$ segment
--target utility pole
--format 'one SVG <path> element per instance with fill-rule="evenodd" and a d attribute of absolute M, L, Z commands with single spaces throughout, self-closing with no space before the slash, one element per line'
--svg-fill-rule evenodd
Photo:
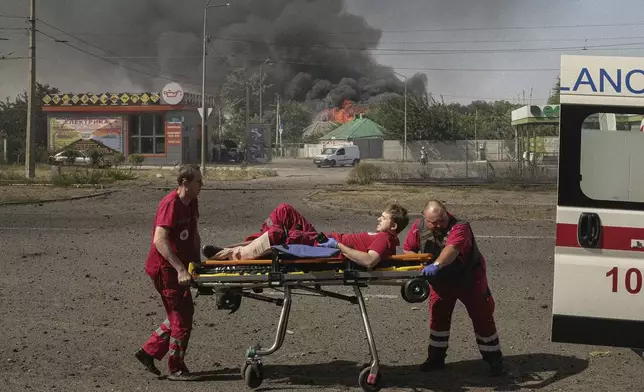
<path fill-rule="evenodd" d="M 30 63 L 29 82 L 28 105 L 26 139 L 26 151 L 25 155 L 26 175 L 27 178 L 35 178 L 35 150 L 34 146 L 35 132 L 35 112 L 36 78 L 36 41 L 35 37 L 36 29 L 36 11 L 35 0 L 30 0 L 30 35 L 29 39 Z"/>
<path fill-rule="evenodd" d="M 475 126 L 474 130 L 475 142 L 475 148 L 477 160 L 479 160 L 479 152 L 477 134 L 477 129 L 478 113 L 478 109 L 476 109 L 475 114 Z"/>
<path fill-rule="evenodd" d="M 276 122 L 275 135 L 276 137 L 275 142 L 275 146 L 277 150 L 279 147 L 279 137 L 280 121 L 280 99 L 279 94 L 276 94 L 276 102 L 277 100 L 276 107 Z"/>
<path fill-rule="evenodd" d="M 249 145 L 250 139 L 250 128 L 249 130 L 250 122 L 250 86 L 248 80 L 246 80 L 246 121 L 246 162 L 249 163 L 250 159 L 249 155 L 250 151 Z"/>
<path fill-rule="evenodd" d="M 221 117 L 222 115 L 221 106 L 219 106 L 218 111 L 219 130 L 219 135 L 218 142 L 221 143 L 222 133 L 222 121 Z"/>
<path fill-rule="evenodd" d="M 270 59 L 266 59 L 260 66 L 259 90 L 259 109 L 260 123 L 264 124 L 263 123 L 263 118 L 262 101 L 263 81 L 263 77 L 262 68 L 267 62 L 270 67 Z"/>
<path fill-rule="evenodd" d="M 202 67 L 202 99 L 201 116 L 202 120 L 201 135 L 201 170 L 202 176 L 205 176 L 206 168 L 207 144 L 207 122 L 210 112 L 206 107 L 206 95 L 205 91 L 206 81 L 206 76 L 207 54 L 206 49 L 208 41 L 207 30 L 207 12 L 209 8 L 223 7 L 227 7 L 231 4 L 228 3 L 216 5 L 210 5 L 211 0 L 208 0 L 204 6 L 203 17 L 203 37 Z"/>

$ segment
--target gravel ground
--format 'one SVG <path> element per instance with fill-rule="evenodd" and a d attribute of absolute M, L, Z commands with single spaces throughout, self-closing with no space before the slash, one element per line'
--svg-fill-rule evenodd
<path fill-rule="evenodd" d="M 239 373 L 246 349 L 255 343 L 272 344 L 280 308 L 270 304 L 244 299 L 240 310 L 232 315 L 216 310 L 213 297 L 196 297 L 196 321 L 186 360 L 192 371 L 205 372 L 204 381 L 188 384 L 170 382 L 145 372 L 132 355 L 165 317 L 160 301 L 143 269 L 156 205 L 166 192 L 161 189 L 130 189 L 99 198 L 34 205 L 0 207 L 0 243 L 3 253 L 1 260 L 0 325 L 6 340 L 0 348 L 0 381 L 3 391 L 248 391 Z M 641 359 L 631 350 L 555 344 L 549 342 L 553 262 L 554 226 L 549 216 L 528 221 L 481 219 L 472 222 L 481 247 L 489 262 L 489 277 L 497 305 L 496 315 L 509 375 L 498 379 L 488 378 L 486 365 L 480 361 L 470 322 L 463 306 L 458 304 L 454 315 L 447 369 L 431 374 L 417 373 L 417 367 L 425 358 L 428 335 L 427 303 L 411 305 L 401 300 L 398 289 L 373 286 L 364 291 L 380 358 L 385 391 L 507 391 L 511 390 L 610 391 L 639 390 L 644 379 Z M 265 359 L 265 379 L 261 391 L 358 391 L 357 380 L 360 370 L 370 359 L 358 307 L 341 301 L 302 295 L 295 297 L 284 347 Z M 289 201 L 311 219 L 319 230 L 373 230 L 377 218 L 361 212 L 340 212 L 327 206 L 304 201 L 316 184 L 296 182 L 296 177 L 227 184 L 228 190 L 204 190 L 200 198 L 202 239 L 215 243 L 232 242 L 255 230 L 278 202 Z M 165 375 L 167 369 L 165 361 L 157 363 Z"/>

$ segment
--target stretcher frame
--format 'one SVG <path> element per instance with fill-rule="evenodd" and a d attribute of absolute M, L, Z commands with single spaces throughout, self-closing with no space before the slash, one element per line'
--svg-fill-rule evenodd
<path fill-rule="evenodd" d="M 379 359 L 361 287 L 372 285 L 400 286 L 403 299 L 411 303 L 417 303 L 426 300 L 429 295 L 429 283 L 420 273 L 421 269 L 432 260 L 432 254 L 409 254 L 395 255 L 381 262 L 373 270 L 367 270 L 348 260 L 340 260 L 335 258 L 295 259 L 284 259 L 278 251 L 273 251 L 271 259 L 233 261 L 223 260 L 207 260 L 199 264 L 191 264 L 189 270 L 193 278 L 193 285 L 198 288 L 197 295 L 218 295 L 217 303 L 218 309 L 228 309 L 233 313 L 239 308 L 242 297 L 273 303 L 282 307 L 273 344 L 268 348 L 263 348 L 259 343 L 246 351 L 246 360 L 241 369 L 242 376 L 248 387 L 255 389 L 260 386 L 263 380 L 263 364 L 261 358 L 272 354 L 281 348 L 285 338 L 294 290 L 300 290 L 350 302 L 359 305 L 364 329 L 372 359 L 369 366 L 361 371 L 358 381 L 363 391 L 376 391 L 380 390 L 381 373 L 379 367 Z M 221 272 L 215 273 L 207 273 L 208 268 L 227 267 L 250 266 L 265 266 L 270 268 L 268 273 L 246 274 Z M 322 289 L 323 286 L 352 286 L 355 296 L 350 296 Z M 265 288 L 274 289 L 283 288 L 283 298 L 272 298 L 261 294 Z M 325 270 L 299 272 L 283 272 L 285 267 L 311 269 L 324 265 L 329 268 Z M 404 266 L 395 266 L 396 263 L 408 264 Z"/>

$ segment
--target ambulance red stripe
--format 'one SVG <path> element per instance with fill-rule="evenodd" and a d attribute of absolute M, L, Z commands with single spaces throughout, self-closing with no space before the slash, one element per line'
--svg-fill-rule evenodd
<path fill-rule="evenodd" d="M 644 228 L 623 227 L 609 226 L 602 226 L 602 231 L 600 239 L 600 245 L 597 249 L 612 250 L 635 251 L 644 252 L 644 248 L 631 247 L 631 240 L 641 240 L 644 246 Z M 556 227 L 556 246 L 565 247 L 581 247 L 578 241 L 578 237 L 577 224 L 558 223 Z"/>

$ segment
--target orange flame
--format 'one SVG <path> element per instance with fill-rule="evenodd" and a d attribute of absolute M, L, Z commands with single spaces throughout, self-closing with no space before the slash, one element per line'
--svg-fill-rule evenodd
<path fill-rule="evenodd" d="M 367 107 L 355 106 L 353 102 L 349 100 L 345 100 L 343 103 L 341 108 L 336 108 L 326 109 L 318 115 L 318 119 L 322 121 L 331 121 L 342 124 L 346 123 L 354 119 L 355 115 L 367 113 Z"/>

